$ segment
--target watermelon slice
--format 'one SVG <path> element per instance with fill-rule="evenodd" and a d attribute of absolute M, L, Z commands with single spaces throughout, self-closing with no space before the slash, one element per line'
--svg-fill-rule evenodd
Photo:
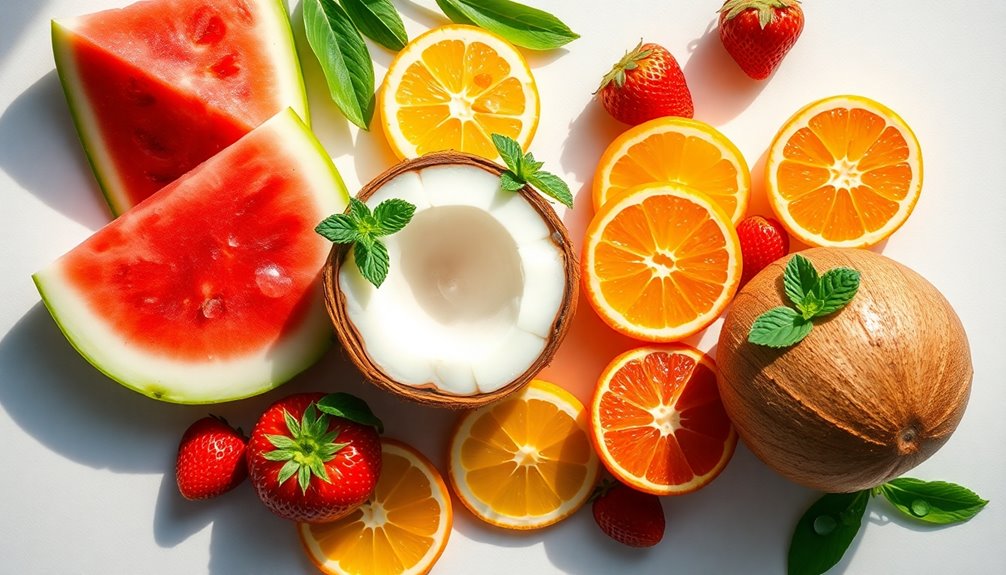
<path fill-rule="evenodd" d="M 124 7 L 51 23 L 55 62 L 79 134 L 97 180 L 113 213 L 118 215 L 204 161 L 280 111 L 291 107 L 307 121 L 307 99 L 286 10 L 282 0 L 147 0 Z"/>
<path fill-rule="evenodd" d="M 294 112 L 288 109 L 113 221 L 33 277 L 44 302 L 70 343 L 99 370 L 126 386 L 154 398 L 175 403 L 213 403 L 254 395 L 276 387 L 310 365 L 327 349 L 332 339 L 319 282 L 320 271 L 332 245 L 312 230 L 326 216 L 343 210 L 348 202 L 346 188 L 327 154 Z"/>

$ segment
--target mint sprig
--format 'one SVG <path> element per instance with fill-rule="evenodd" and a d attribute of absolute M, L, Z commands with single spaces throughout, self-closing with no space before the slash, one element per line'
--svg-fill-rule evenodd
<path fill-rule="evenodd" d="M 354 260 L 362 275 L 376 287 L 380 287 L 386 278 L 389 270 L 390 260 L 386 245 L 378 238 L 392 234 L 404 228 L 413 217 L 416 207 L 407 201 L 393 198 L 381 202 L 373 211 L 362 201 L 352 197 L 346 213 L 331 215 L 317 225 L 315 231 L 333 243 L 353 245 Z"/>
<path fill-rule="evenodd" d="M 820 276 L 810 260 L 796 253 L 787 264 L 783 276 L 784 291 L 795 309 L 783 306 L 768 310 L 755 319 L 748 335 L 748 341 L 753 344 L 776 348 L 789 347 L 801 341 L 811 332 L 813 325 L 811 320 L 832 314 L 846 306 L 858 291 L 861 273 L 850 268 L 842 267 L 832 269 Z"/>
<path fill-rule="evenodd" d="M 508 169 L 501 176 L 501 188 L 507 191 L 518 191 L 526 184 L 532 185 L 542 193 L 560 202 L 568 207 L 573 208 L 573 198 L 568 186 L 562 179 L 555 175 L 541 170 L 544 162 L 536 161 L 531 153 L 524 153 L 518 142 L 509 137 L 493 133 L 491 138 L 500 156 Z"/>
<path fill-rule="evenodd" d="M 792 536 L 788 553 L 788 575 L 821 575 L 839 562 L 859 531 L 870 498 L 881 494 L 905 515 L 919 521 L 937 525 L 945 525 L 963 522 L 977 514 L 988 502 L 967 488 L 943 481 L 927 481 L 904 477 L 891 480 L 871 489 L 851 493 L 825 494 L 813 504 L 800 518 Z"/>

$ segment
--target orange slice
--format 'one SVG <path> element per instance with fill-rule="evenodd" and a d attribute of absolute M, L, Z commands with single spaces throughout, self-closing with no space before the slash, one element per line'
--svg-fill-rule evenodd
<path fill-rule="evenodd" d="M 749 169 L 741 153 L 733 143 L 713 127 L 700 121 L 677 117 L 665 117 L 646 122 L 624 132 L 611 143 L 601 157 L 593 180 L 593 204 L 596 212 L 609 200 L 625 194 L 630 188 L 649 183 L 668 183 L 684 185 L 707 195 L 726 212 L 733 223 L 737 223 L 743 216 L 748 205 L 751 183 Z"/>
<path fill-rule="evenodd" d="M 605 204 L 592 220 L 586 231 L 583 261 L 585 292 L 600 317 L 614 329 L 628 336 L 647 341 L 677 341 L 695 333 L 714 321 L 731 301 L 737 289 L 741 271 L 741 254 L 737 235 L 729 217 L 708 196 L 678 185 L 650 184 L 635 189 Z"/>
<path fill-rule="evenodd" d="M 919 197 L 922 185 L 923 167 L 920 145 L 910 127 L 894 112 L 880 103 L 863 97 L 846 95 L 827 98 L 806 106 L 789 119 L 778 133 L 768 152 L 766 184 L 770 205 L 791 234 L 809 245 L 840 247 L 869 247 L 887 238 L 902 225 L 911 213 Z"/>
<path fill-rule="evenodd" d="M 535 82 L 526 61 L 518 50 L 497 35 L 477 27 L 464 25 L 446 25 L 429 31 L 417 37 L 401 50 L 390 65 L 377 98 L 385 134 L 391 148 L 399 158 L 414 158 L 429 152 L 452 149 L 495 159 L 499 156 L 489 136 L 494 133 L 512 137 L 526 150 L 536 130 L 539 114 L 539 99 Z"/>
<path fill-rule="evenodd" d="M 311 561 L 323 572 L 332 575 L 391 575 L 428 573 L 445 549 L 451 530 L 453 517 L 450 496 L 443 478 L 427 458 L 413 448 L 399 441 L 383 438 L 382 443 L 382 472 L 371 499 L 347 517 L 331 523 L 321 524 L 298 523 L 297 528 L 301 542 Z"/>
<path fill-rule="evenodd" d="M 724 409 L 718 392 L 716 367 L 712 360 L 696 349 L 680 344 L 667 346 L 643 347 L 623 353 L 609 364 L 599 379 L 591 405 L 592 440 L 605 466 L 621 481 L 641 491 L 658 495 L 676 495 L 694 491 L 708 484 L 722 471 L 733 455 L 737 441 L 737 435 Z"/>
<path fill-rule="evenodd" d="M 470 412 L 462 417 L 451 439 L 449 476 L 452 487 L 462 503 L 479 519 L 500 527 L 523 530 L 535 529 L 551 525 L 573 514 L 589 498 L 600 466 L 590 443 L 587 418 L 582 403 L 557 385 L 534 379 L 525 389 L 505 399 Z"/>

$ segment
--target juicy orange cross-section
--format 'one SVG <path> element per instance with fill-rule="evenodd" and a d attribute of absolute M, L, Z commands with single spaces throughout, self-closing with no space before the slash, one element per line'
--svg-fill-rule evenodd
<path fill-rule="evenodd" d="M 649 341 L 674 341 L 682 339 L 706 327 L 724 310 L 736 292 L 741 270 L 739 241 L 729 218 L 708 196 L 684 187 L 668 184 L 648 184 L 634 189 L 607 204 L 595 215 L 586 232 L 583 262 L 586 292 L 589 300 L 602 319 L 617 331 L 638 339 Z"/>
<path fill-rule="evenodd" d="M 333 575 L 398 575 L 427 573 L 443 552 L 451 531 L 453 516 L 450 496 L 444 481 L 430 461 L 413 448 L 396 440 L 385 438 L 382 442 L 382 472 L 371 499 L 347 517 L 332 523 L 320 524 L 298 523 L 297 528 L 302 544 L 312 562 L 324 572 Z"/>
<path fill-rule="evenodd" d="M 593 181 L 593 198 L 595 212 L 611 199 L 618 198 L 632 188 L 648 183 L 668 183 L 682 185 L 705 194 L 724 210 L 735 224 L 742 218 L 747 208 L 751 185 L 749 169 L 741 153 L 731 141 L 713 127 L 700 121 L 676 117 L 665 117 L 649 121 L 628 130 L 615 139 L 604 152 L 598 164 Z"/>
<path fill-rule="evenodd" d="M 922 183 L 922 159 L 919 143 L 910 128 L 896 113 L 876 102 L 859 96 L 836 96 L 812 103 L 799 111 L 787 121 L 776 137 L 769 151 L 766 183 L 770 204 L 786 228 L 796 237 L 810 245 L 840 247 L 868 247 L 879 243 L 899 228 L 912 212 L 920 194 Z"/>
<path fill-rule="evenodd" d="M 568 517 L 586 501 L 595 483 L 599 465 L 588 435 L 588 424 L 583 406 L 575 397 L 556 385 L 534 379 L 524 390 L 501 401 L 470 412 L 463 416 L 451 440 L 449 477 L 455 492 L 464 505 L 482 520 L 501 527 L 524 530 L 545 527 Z"/>
<path fill-rule="evenodd" d="M 526 149 L 535 132 L 539 113 L 539 100 L 534 80 L 527 63 L 518 50 L 501 38 L 481 28 L 463 25 L 447 25 L 432 30 L 416 38 L 400 52 L 389 68 L 377 99 L 386 136 L 393 151 L 401 158 L 413 158 L 432 151 L 457 150 L 495 159 L 499 156 L 490 138 L 494 132 L 513 138 Z"/>
<path fill-rule="evenodd" d="M 728 463 L 735 449 L 737 436 L 721 402 L 717 387 L 715 363 L 698 350 L 681 344 L 640 348 L 626 352 L 611 362 L 599 379 L 591 405 L 592 438 L 604 464 L 617 478 L 639 490 L 659 495 L 683 494 L 699 489 L 714 479 Z"/>

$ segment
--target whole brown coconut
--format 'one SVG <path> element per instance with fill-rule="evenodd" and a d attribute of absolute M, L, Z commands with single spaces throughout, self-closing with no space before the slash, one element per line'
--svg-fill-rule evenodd
<path fill-rule="evenodd" d="M 782 278 L 789 256 L 765 268 L 740 291 L 724 324 L 718 344 L 719 389 L 725 407 L 745 444 L 766 464 L 795 483 L 826 492 L 848 492 L 870 488 L 902 474 L 928 458 L 946 442 L 962 418 L 970 392 L 973 371 L 967 338 L 959 318 L 941 293 L 916 272 L 888 258 L 865 250 L 817 248 L 802 252 L 821 274 L 834 267 L 851 267 L 862 273 L 858 293 L 846 307 L 827 317 L 815 319 L 813 329 L 803 341 L 788 348 L 776 349 L 748 343 L 749 329 L 758 315 L 774 307 L 790 304 L 784 292 Z"/>

